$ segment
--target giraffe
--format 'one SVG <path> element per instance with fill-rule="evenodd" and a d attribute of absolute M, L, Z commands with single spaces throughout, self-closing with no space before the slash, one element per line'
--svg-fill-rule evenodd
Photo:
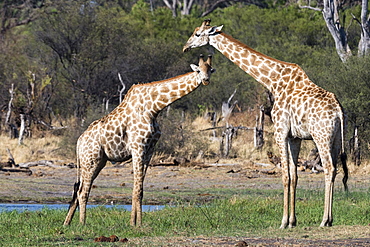
<path fill-rule="evenodd" d="M 345 190 L 348 190 L 347 186 L 348 172 L 344 147 L 344 131 L 345 117 L 342 107 L 334 94 L 327 91 L 313 83 L 302 69 L 296 64 L 284 62 L 267 56 L 250 48 L 244 44 L 221 31 L 223 26 L 210 26 L 210 20 L 205 20 L 200 27 L 197 27 L 183 48 L 184 52 L 190 49 L 210 44 L 243 70 L 254 78 L 271 92 L 275 100 L 271 114 L 274 126 L 274 137 L 279 149 L 282 169 L 282 181 L 284 189 L 284 202 L 282 222 L 280 228 L 296 227 L 295 199 L 296 195 L 296 188 L 298 179 L 297 172 L 297 162 L 302 140 L 313 140 L 317 146 L 324 169 L 325 179 L 325 191 L 324 212 L 321 227 L 332 225 L 333 220 L 332 211 L 334 183 L 336 172 L 336 167 L 339 154 L 341 158 L 344 172 L 343 182 Z"/>
<path fill-rule="evenodd" d="M 175 101 L 190 93 L 201 85 L 209 85 L 211 73 L 216 70 L 212 68 L 211 61 L 211 56 L 204 62 L 202 54 L 199 60 L 199 66 L 191 64 L 192 72 L 165 80 L 143 84 L 133 85 L 125 96 L 123 102 L 119 105 L 110 113 L 102 118 L 91 123 L 85 132 L 78 138 L 76 151 L 77 155 L 77 181 L 74 186 L 73 196 L 64 224 L 69 226 L 78 205 L 80 212 L 80 223 L 85 224 L 86 216 L 86 205 L 93 181 L 104 167 L 107 161 L 122 162 L 132 158 L 134 178 L 133 192 L 132 197 L 132 207 L 130 223 L 133 226 L 140 226 L 142 219 L 142 210 L 143 184 L 145 175 L 156 144 L 160 137 L 161 133 L 156 118 L 161 110 Z"/>

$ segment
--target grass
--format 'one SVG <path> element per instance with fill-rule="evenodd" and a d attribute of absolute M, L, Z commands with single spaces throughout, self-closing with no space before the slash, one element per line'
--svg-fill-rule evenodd
<path fill-rule="evenodd" d="M 73 158 L 67 158 L 67 160 L 65 156 L 59 154 L 60 149 L 60 145 L 62 138 L 58 136 L 47 135 L 47 137 L 37 138 L 24 138 L 23 144 L 19 145 L 18 139 L 11 139 L 7 136 L 3 135 L 0 135 L 0 143 L 4 144 L 0 150 L 0 162 L 6 162 L 8 158 L 8 154 L 6 149 L 8 148 L 12 154 L 17 164 L 20 163 L 40 160 L 49 159 L 55 160 L 73 161 Z"/>
<path fill-rule="evenodd" d="M 69 227 L 63 227 L 62 223 L 66 214 L 66 210 L 53 210 L 45 209 L 35 212 L 26 211 L 22 212 L 0 212 L 0 246 L 114 246 L 110 243 L 94 243 L 94 237 L 116 235 L 121 238 L 129 238 L 129 245 L 136 246 L 160 246 L 167 242 L 169 238 L 204 236 L 209 237 L 229 236 L 234 237 L 246 236 L 250 237 L 273 238 L 279 237 L 298 238 L 328 238 L 332 230 L 328 228 L 323 229 L 318 227 L 321 221 L 323 206 L 323 193 L 310 190 L 298 190 L 297 210 L 298 228 L 282 230 L 278 229 L 280 223 L 282 211 L 282 199 L 280 193 L 269 193 L 265 195 L 252 194 L 241 199 L 234 197 L 229 199 L 217 200 L 204 205 L 200 205 L 188 203 L 180 203 L 174 207 L 168 207 L 160 211 L 144 213 L 143 226 L 139 228 L 134 228 L 129 225 L 130 212 L 119 209 L 108 209 L 101 207 L 88 210 L 87 224 L 83 226 L 78 224 L 78 213 Z M 337 192 L 333 208 L 335 225 L 332 229 L 342 229 L 342 233 L 349 226 L 367 227 L 370 221 L 370 201 L 369 192 L 355 192 L 348 195 L 342 192 Z M 351 237 L 363 237 L 364 231 L 355 233 L 351 232 Z M 341 235 L 333 234 L 336 238 Z"/>

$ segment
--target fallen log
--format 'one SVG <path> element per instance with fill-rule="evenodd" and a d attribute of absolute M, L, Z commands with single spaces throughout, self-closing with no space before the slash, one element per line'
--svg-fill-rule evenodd
<path fill-rule="evenodd" d="M 23 172 L 28 174 L 26 175 L 32 175 L 32 171 L 28 168 L 0 168 L 0 172 Z"/>
<path fill-rule="evenodd" d="M 13 168 L 16 167 L 16 164 L 13 156 L 8 148 L 6 149 L 7 151 L 9 156 L 8 163 L 11 164 L 11 165 Z"/>
<path fill-rule="evenodd" d="M 54 168 L 59 168 L 62 166 L 54 164 L 54 161 L 50 160 L 38 160 L 40 161 L 36 161 L 21 163 L 19 163 L 18 166 L 23 168 L 27 168 L 35 166 L 46 166 Z"/>

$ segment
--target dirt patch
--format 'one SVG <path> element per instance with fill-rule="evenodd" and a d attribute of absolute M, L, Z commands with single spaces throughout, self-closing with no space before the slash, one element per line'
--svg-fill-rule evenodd
<path fill-rule="evenodd" d="M 267 238 L 229 237 L 197 237 L 195 238 L 173 238 L 169 239 L 165 238 L 161 239 L 156 239 L 150 238 L 143 241 L 140 239 L 136 239 L 128 240 L 128 242 L 140 246 L 220 246 L 229 247 L 233 246 L 237 247 L 256 246 L 308 246 L 306 247 L 327 246 L 370 246 L 370 238 L 349 239 L 333 240 L 317 240 L 301 239 L 279 238 Z M 152 244 L 155 242 L 161 242 L 161 245 Z"/>
<path fill-rule="evenodd" d="M 281 170 L 272 166 L 263 166 L 250 163 L 202 163 L 190 166 L 180 166 L 158 165 L 149 167 L 144 184 L 144 199 L 146 204 L 165 204 L 178 197 L 185 197 L 185 201 L 207 201 L 223 197 L 219 194 L 215 195 L 212 191 L 219 189 L 226 189 L 234 191 L 236 195 L 247 189 L 278 190 L 282 193 Z M 61 165 L 59 168 L 44 167 L 40 166 L 31 167 L 32 174 L 5 172 L 0 172 L 0 185 L 2 189 L 0 193 L 0 202 L 22 202 L 26 201 L 43 202 L 68 202 L 72 194 L 73 186 L 76 180 L 76 169 Z M 131 196 L 133 184 L 132 165 L 116 166 L 109 164 L 101 172 L 94 183 L 89 200 L 90 203 L 121 203 L 131 204 Z M 298 188 L 304 188 L 324 190 L 324 177 L 323 173 L 317 174 L 307 171 L 299 171 L 299 177 Z M 369 188 L 369 174 L 349 178 L 349 188 Z M 343 187 L 341 183 L 342 174 L 338 173 L 335 186 L 340 191 Z"/>

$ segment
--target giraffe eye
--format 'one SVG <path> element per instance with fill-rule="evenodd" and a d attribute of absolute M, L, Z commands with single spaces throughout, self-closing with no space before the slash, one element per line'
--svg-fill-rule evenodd
<path fill-rule="evenodd" d="M 195 34 L 196 37 L 200 37 L 200 34 L 196 33 Z"/>

